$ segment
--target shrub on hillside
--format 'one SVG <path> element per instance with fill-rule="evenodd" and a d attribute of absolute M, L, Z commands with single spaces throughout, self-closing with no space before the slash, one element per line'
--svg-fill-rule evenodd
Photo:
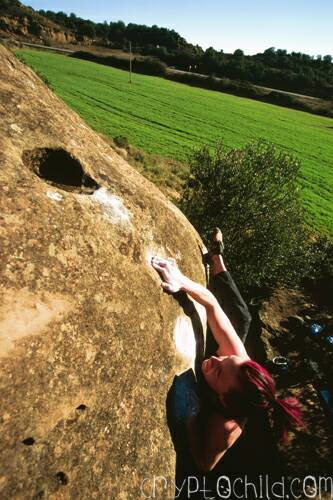
<path fill-rule="evenodd" d="M 72 52 L 71 57 L 77 58 L 94 62 L 103 65 L 115 67 L 120 69 L 129 70 L 129 59 L 113 56 L 105 56 L 89 52 L 81 51 L 77 51 L 73 53 Z M 164 76 L 166 73 L 166 65 L 158 59 L 151 57 L 144 58 L 133 58 L 132 63 L 132 68 L 133 72 L 138 73 L 157 76 Z"/>
<path fill-rule="evenodd" d="M 316 235 L 311 244 L 311 251 L 313 258 L 313 265 L 304 281 L 304 285 L 311 290 L 311 291 L 317 298 L 319 303 L 325 304 L 331 308 L 333 307 L 333 242 L 332 237 L 324 234 Z"/>
<path fill-rule="evenodd" d="M 310 255 L 307 232 L 304 226 L 304 219 L 297 181 L 300 166 L 298 161 L 287 153 L 280 151 L 273 145 L 260 141 L 251 143 L 242 149 L 226 149 L 220 142 L 213 155 L 206 146 L 194 153 L 190 159 L 190 174 L 186 182 L 181 202 L 181 208 L 207 242 L 212 227 L 217 226 L 221 227 L 225 235 L 226 248 L 225 253 L 226 261 L 237 281 L 244 290 L 254 286 L 272 285 L 278 282 L 286 283 L 293 282 L 305 274 L 310 261 Z"/>
<path fill-rule="evenodd" d="M 120 135 L 121 136 L 115 136 L 113 140 L 116 145 L 117 146 L 124 149 L 127 149 L 129 146 L 128 138 Z"/>
<path fill-rule="evenodd" d="M 153 76 L 165 76 L 167 67 L 165 63 L 153 57 L 146 57 L 145 59 L 141 59 L 135 58 L 133 61 L 133 72 L 141 73 Z"/>
<path fill-rule="evenodd" d="M 81 51 L 77 51 L 69 55 L 71 57 L 86 60 L 100 64 L 114 67 L 127 70 L 129 67 L 129 60 L 125 59 L 114 56 L 105 56 L 89 52 Z"/>

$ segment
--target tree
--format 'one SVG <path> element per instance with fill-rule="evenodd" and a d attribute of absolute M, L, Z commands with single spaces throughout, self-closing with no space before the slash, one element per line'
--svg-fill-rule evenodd
<path fill-rule="evenodd" d="M 100 23 L 96 24 L 96 29 L 95 27 L 96 35 L 96 36 L 105 39 L 107 39 L 109 32 L 109 26 L 106 20 L 102 23 Z"/>
<path fill-rule="evenodd" d="M 275 56 L 276 49 L 274 48 L 276 47 L 271 47 L 267 49 L 263 52 L 264 56 L 266 56 L 270 57 Z"/>
<path fill-rule="evenodd" d="M 16 15 L 22 16 L 22 7 L 19 1 L 15 0 L 0 0 L 0 12 L 5 14 Z"/>
<path fill-rule="evenodd" d="M 78 27 L 77 31 L 79 36 L 85 36 L 90 38 L 94 38 L 95 36 L 95 28 L 94 23 L 90 22 L 92 21 L 87 21 L 81 20 L 78 26 Z"/>
<path fill-rule="evenodd" d="M 41 35 L 42 31 L 41 25 L 35 19 L 31 17 L 30 19 L 29 28 L 30 33 L 31 33 L 34 35 L 39 37 Z"/>
<path fill-rule="evenodd" d="M 110 41 L 115 42 L 119 42 L 117 43 L 123 42 L 124 39 L 126 34 L 126 26 L 124 22 L 120 20 L 117 22 L 110 22 L 109 27 L 109 34 L 108 36 Z"/>
<path fill-rule="evenodd" d="M 207 146 L 194 153 L 190 159 L 190 174 L 185 186 L 181 202 L 181 208 L 206 241 L 213 226 L 220 226 L 225 233 L 226 247 L 226 260 L 241 287 L 246 288 L 274 284 L 278 281 L 286 283 L 296 279 L 303 274 L 308 257 L 308 238 L 303 222 L 303 210 L 301 205 L 297 181 L 300 166 L 297 160 L 286 153 L 279 151 L 275 146 L 261 141 L 247 145 L 242 149 L 227 149 L 220 143 L 212 155 Z"/>
<path fill-rule="evenodd" d="M 233 54 L 234 56 L 238 57 L 242 57 L 244 56 L 244 52 L 240 49 L 236 49 Z"/>
<path fill-rule="evenodd" d="M 210 48 L 207 48 L 203 55 L 201 59 L 201 61 L 203 65 L 204 71 L 211 74 L 212 73 L 218 72 L 223 54 L 219 54 L 213 47 L 208 47 Z"/>

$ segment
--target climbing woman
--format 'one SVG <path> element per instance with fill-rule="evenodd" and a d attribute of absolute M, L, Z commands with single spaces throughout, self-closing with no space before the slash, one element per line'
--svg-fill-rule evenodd
<path fill-rule="evenodd" d="M 223 246 L 221 230 L 215 229 L 212 239 L 212 249 L 208 254 L 211 270 L 210 290 L 184 276 L 177 266 L 174 259 L 152 258 L 152 265 L 161 276 L 163 289 L 172 294 L 182 291 L 206 308 L 208 324 L 217 344 L 217 352 L 203 361 L 201 369 L 203 377 L 204 393 L 200 392 L 200 402 L 192 401 L 187 425 L 190 450 L 197 469 L 204 472 L 212 471 L 219 464 L 223 473 L 238 474 L 256 470 L 264 474 L 267 463 L 263 454 L 260 462 L 261 444 L 270 434 L 277 441 L 286 441 L 290 429 L 295 426 L 302 426 L 301 407 L 295 398 L 278 399 L 272 377 L 264 367 L 250 359 L 243 342 L 247 334 L 251 318 L 244 301 L 227 270 L 222 257 Z M 226 299 L 226 295 L 230 320 L 219 303 Z M 256 461 L 260 463 L 256 469 L 252 466 Z M 243 438 L 250 437 L 250 441 Z"/>

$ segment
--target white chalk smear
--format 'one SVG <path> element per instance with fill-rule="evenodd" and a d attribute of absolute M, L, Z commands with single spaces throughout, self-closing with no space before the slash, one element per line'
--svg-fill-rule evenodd
<path fill-rule="evenodd" d="M 11 129 L 18 133 L 22 133 L 23 132 L 22 128 L 18 125 L 14 123 L 10 125 Z"/>
<path fill-rule="evenodd" d="M 130 216 L 128 211 L 124 205 L 122 199 L 119 197 L 110 193 L 106 188 L 103 187 L 94 192 L 94 193 L 90 198 L 103 206 L 103 211 L 105 216 L 112 222 L 116 224 L 130 224 Z"/>
<path fill-rule="evenodd" d="M 193 329 L 191 319 L 186 316 L 178 316 L 174 332 L 175 346 L 178 353 L 180 354 L 188 361 L 190 365 L 194 364 L 196 353 L 196 343 Z"/>
<path fill-rule="evenodd" d="M 49 191 L 46 193 L 46 197 L 47 196 L 51 199 L 55 201 L 60 201 L 64 198 L 63 197 L 60 193 L 56 192 L 53 192 Z"/>
<path fill-rule="evenodd" d="M 29 86 L 33 89 L 35 89 L 35 85 L 30 79 L 26 79 L 28 80 L 25 80 L 25 84 Z"/>
<path fill-rule="evenodd" d="M 108 155 L 104 153 L 102 153 L 103 157 L 108 160 L 108 161 L 113 162 L 113 157 L 110 155 Z"/>

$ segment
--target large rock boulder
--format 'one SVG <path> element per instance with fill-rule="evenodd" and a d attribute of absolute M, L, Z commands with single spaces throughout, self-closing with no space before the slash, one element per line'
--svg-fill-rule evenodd
<path fill-rule="evenodd" d="M 174 298 L 161 290 L 159 275 L 150 267 L 151 255 L 174 256 L 184 272 L 204 284 L 205 275 L 200 252 L 201 241 L 194 229 L 177 208 L 171 204 L 155 186 L 136 172 L 75 114 L 56 97 L 31 70 L 22 64 L 6 49 L 0 46 L 0 220 L 1 275 L 0 332 L 0 498 L 140 498 L 142 480 L 161 474 L 170 480 L 174 479 L 175 455 L 166 418 L 166 397 L 175 375 L 192 364 L 195 348 L 191 318 Z M 191 313 L 198 312 L 204 324 L 203 309 L 196 304 Z"/>

